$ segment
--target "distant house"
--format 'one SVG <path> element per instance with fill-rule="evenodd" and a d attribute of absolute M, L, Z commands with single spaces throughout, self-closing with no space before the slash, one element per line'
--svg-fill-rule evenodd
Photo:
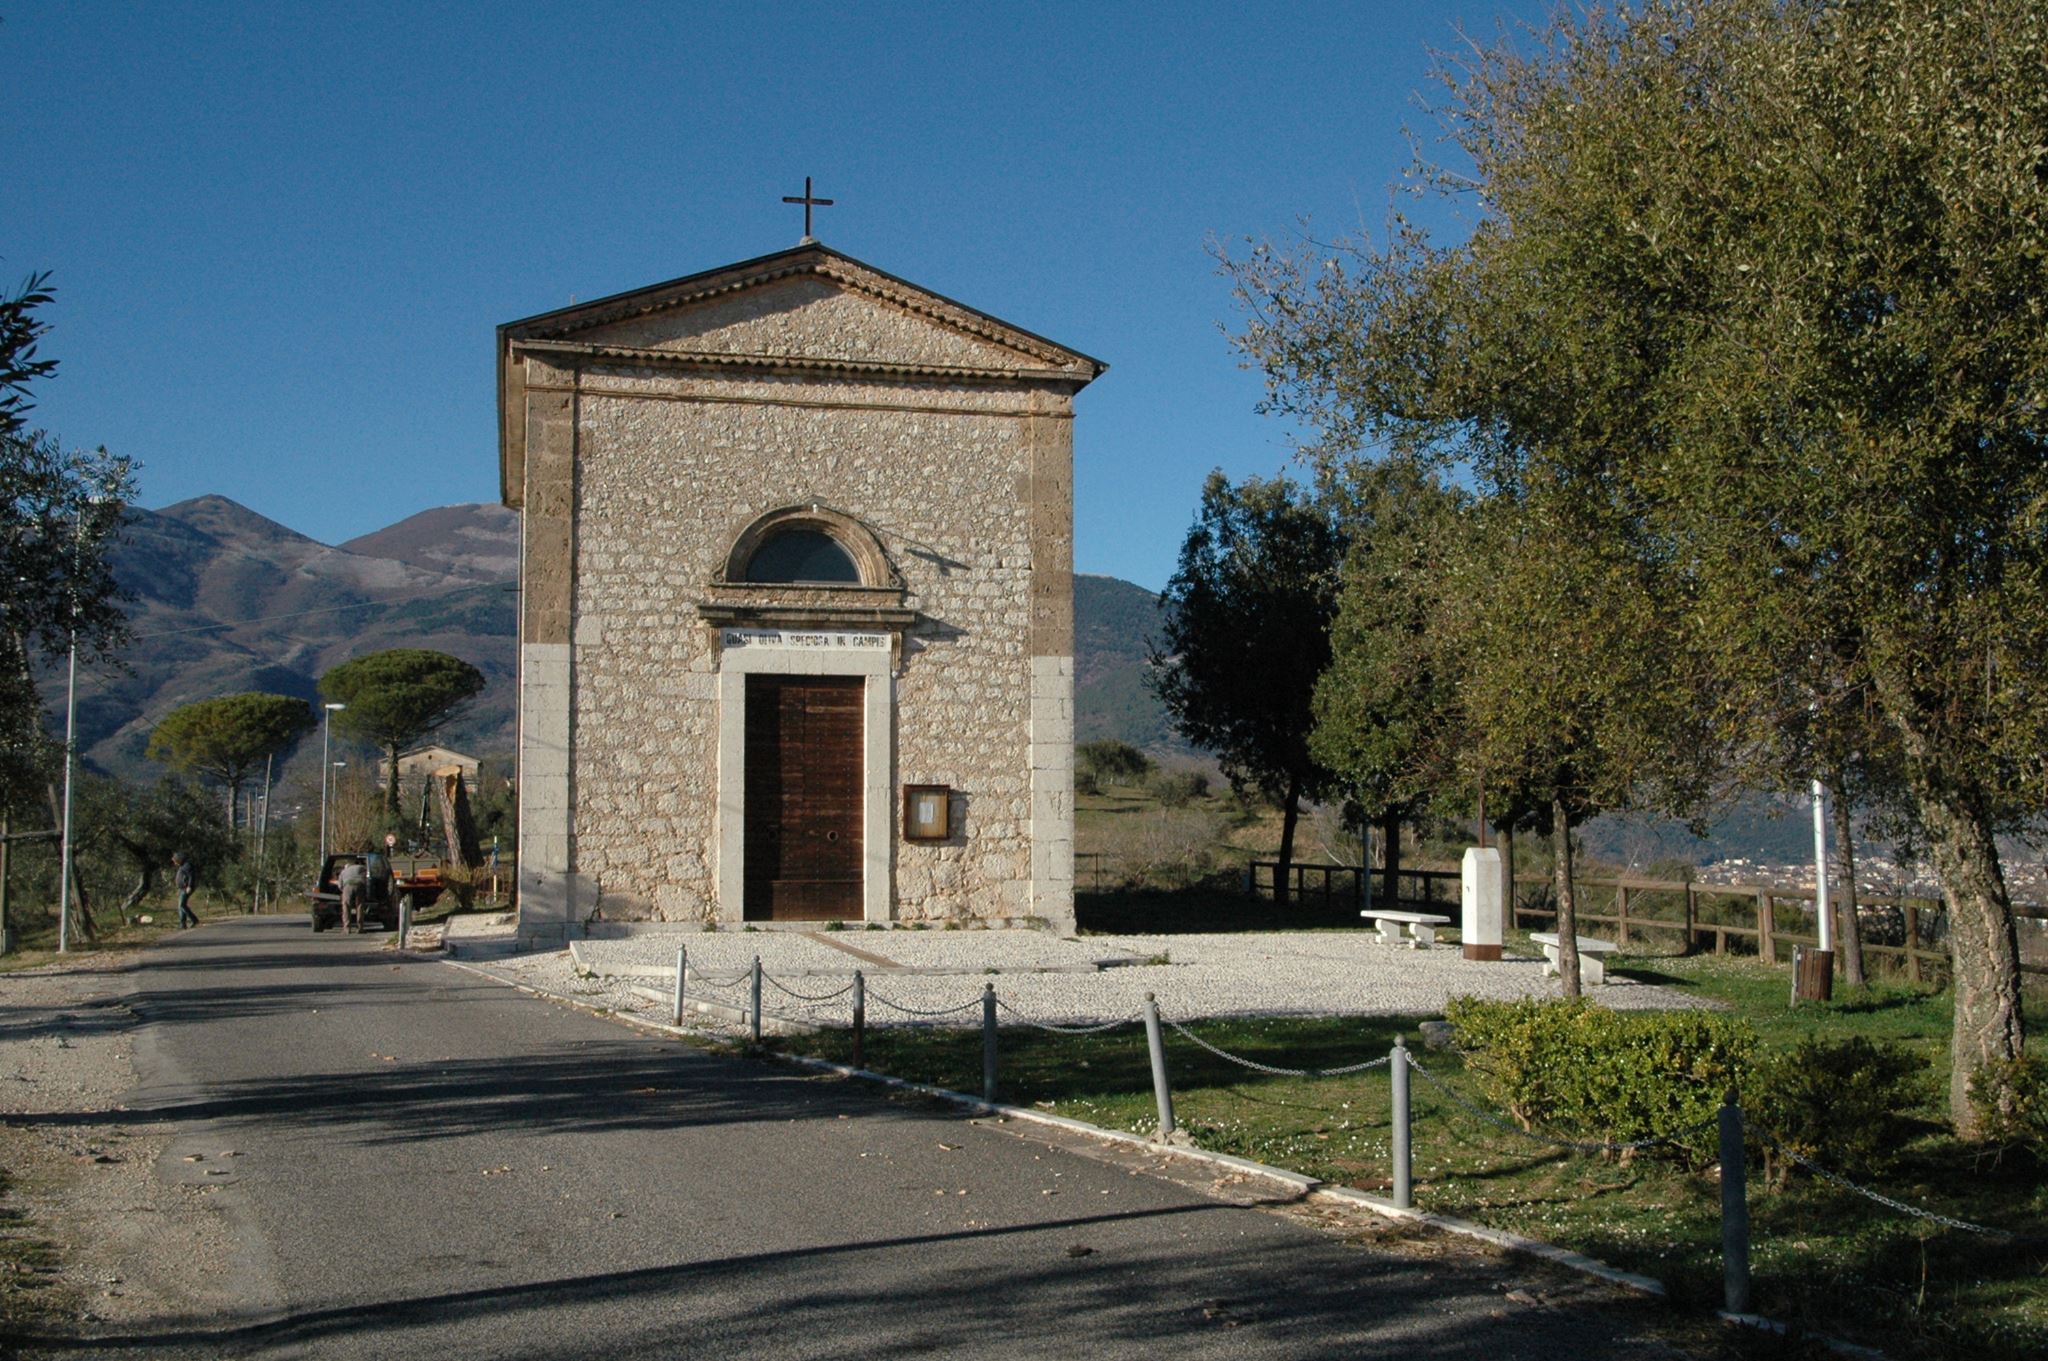
<path fill-rule="evenodd" d="M 466 783 L 474 787 L 480 763 L 479 758 L 439 745 L 430 745 L 402 755 L 399 760 L 399 771 L 401 780 L 415 780 L 451 766 L 460 767 Z"/>

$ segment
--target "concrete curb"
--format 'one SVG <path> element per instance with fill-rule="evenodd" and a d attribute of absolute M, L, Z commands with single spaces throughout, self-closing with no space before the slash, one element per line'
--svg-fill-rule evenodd
<path fill-rule="evenodd" d="M 1784 1337 L 1800 1336 L 1819 1343 L 1837 1354 L 1863 1361 L 1887 1361 L 1886 1354 L 1878 1349 L 1852 1343 L 1823 1334 L 1803 1332 L 1783 1322 L 1759 1315 L 1734 1313 L 1724 1310 L 1716 1310 L 1716 1315 L 1723 1323 L 1732 1327 L 1741 1327 Z"/>
<path fill-rule="evenodd" d="M 1379 1197 L 1347 1187 L 1322 1186 L 1318 1196 L 1365 1208 L 1386 1217 L 1413 1220 L 1451 1233 L 1489 1243 L 1502 1249 L 1540 1258 L 1643 1294 L 1662 1298 L 1669 1297 L 1665 1284 L 1657 1279 L 1617 1268 L 1591 1257 L 1538 1240 L 1439 1213 L 1410 1209 L 1404 1210 Z"/>
<path fill-rule="evenodd" d="M 787 1065 L 859 1080 L 945 1102 L 978 1115 L 993 1115 L 1041 1125 L 1166 1156 L 1260 1177 L 1292 1190 L 1296 1199 L 1331 1201 L 1487 1243 L 1502 1250 L 1536 1258 L 1652 1298 L 1669 1299 L 1665 1283 L 1549 1243 L 1437 1213 L 1397 1207 L 1385 1199 L 1348 1187 L 1333 1186 L 1307 1175 L 1245 1159 L 1095 1125 L 1032 1108 L 1018 1107 L 823 1059 L 769 1051 L 763 1056 Z M 595 1007 L 583 999 L 501 977 L 484 969 L 440 955 L 438 961 L 523 992 L 555 1000 L 646 1030 L 678 1037 L 703 1038 L 699 1033 Z M 1861 1361 L 1886 1361 L 1884 1352 L 1817 1333 L 1807 1333 L 1765 1316 L 1714 1311 L 1724 1323 L 1789 1336 L 1797 1331 L 1841 1355 Z M 744 1011 L 686 1000 L 686 1004 L 712 1015 L 714 1006 L 744 1021 Z"/>

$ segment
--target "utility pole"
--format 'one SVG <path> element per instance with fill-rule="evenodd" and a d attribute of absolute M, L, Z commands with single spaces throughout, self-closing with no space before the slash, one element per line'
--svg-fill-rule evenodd
<path fill-rule="evenodd" d="M 72 864 L 73 777 L 75 758 L 76 678 L 77 662 L 76 607 L 74 603 L 68 667 L 64 781 L 60 858 L 59 953 L 68 952 L 68 937 Z"/>

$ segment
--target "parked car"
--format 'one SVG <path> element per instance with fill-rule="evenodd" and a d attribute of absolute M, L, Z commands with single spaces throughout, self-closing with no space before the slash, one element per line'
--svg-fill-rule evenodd
<path fill-rule="evenodd" d="M 364 925 L 378 924 L 388 929 L 397 929 L 401 904 L 409 900 L 414 910 L 432 905 L 438 900 L 443 888 L 438 866 L 417 867 L 410 873 L 393 873 L 388 894 L 382 891 L 383 886 L 374 880 L 369 884 L 364 906 Z M 361 853 L 338 853 L 326 857 L 315 887 L 309 891 L 311 929 L 316 933 L 341 925 L 340 871 L 349 864 L 361 864 L 364 858 Z"/>

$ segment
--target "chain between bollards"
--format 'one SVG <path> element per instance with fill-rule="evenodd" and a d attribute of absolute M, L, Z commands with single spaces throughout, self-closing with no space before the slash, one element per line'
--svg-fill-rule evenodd
<path fill-rule="evenodd" d="M 762 1035 L 762 967 L 760 957 L 757 953 L 753 958 L 750 989 L 750 1018 L 752 1043 L 760 1045 Z"/>
<path fill-rule="evenodd" d="M 1749 1226 L 1746 1193 L 1746 1167 L 1744 1121 L 1736 1090 L 1727 1090 L 1719 1116 L 1719 1145 L 1725 1309 L 1730 1314 L 1748 1314 L 1750 1306 Z"/>
<path fill-rule="evenodd" d="M 685 1012 L 685 983 L 687 972 L 687 951 L 685 946 L 678 946 L 676 954 L 672 1024 L 679 1028 L 683 1023 Z"/>
<path fill-rule="evenodd" d="M 864 1047 L 866 1004 L 864 973 L 857 968 L 853 975 L 852 1029 L 852 1051 L 853 1067 L 864 1068 Z"/>
<path fill-rule="evenodd" d="M 1166 1066 L 1161 1023 L 1154 994 L 1146 993 L 1143 1004 L 1143 1012 L 1159 1122 L 1157 1137 L 1163 1141 L 1169 1139 L 1175 1131 L 1176 1126 Z"/>
<path fill-rule="evenodd" d="M 1394 1207 L 1404 1210 L 1413 1209 L 1412 1180 L 1409 1058 L 1405 1043 L 1405 1037 L 1397 1034 L 1390 1056 L 1392 1115 L 1392 1196 Z"/>
<path fill-rule="evenodd" d="M 997 1015 L 996 998 L 993 983 L 986 983 L 982 997 L 983 1013 L 983 1097 L 992 1106 L 997 1098 Z"/>

